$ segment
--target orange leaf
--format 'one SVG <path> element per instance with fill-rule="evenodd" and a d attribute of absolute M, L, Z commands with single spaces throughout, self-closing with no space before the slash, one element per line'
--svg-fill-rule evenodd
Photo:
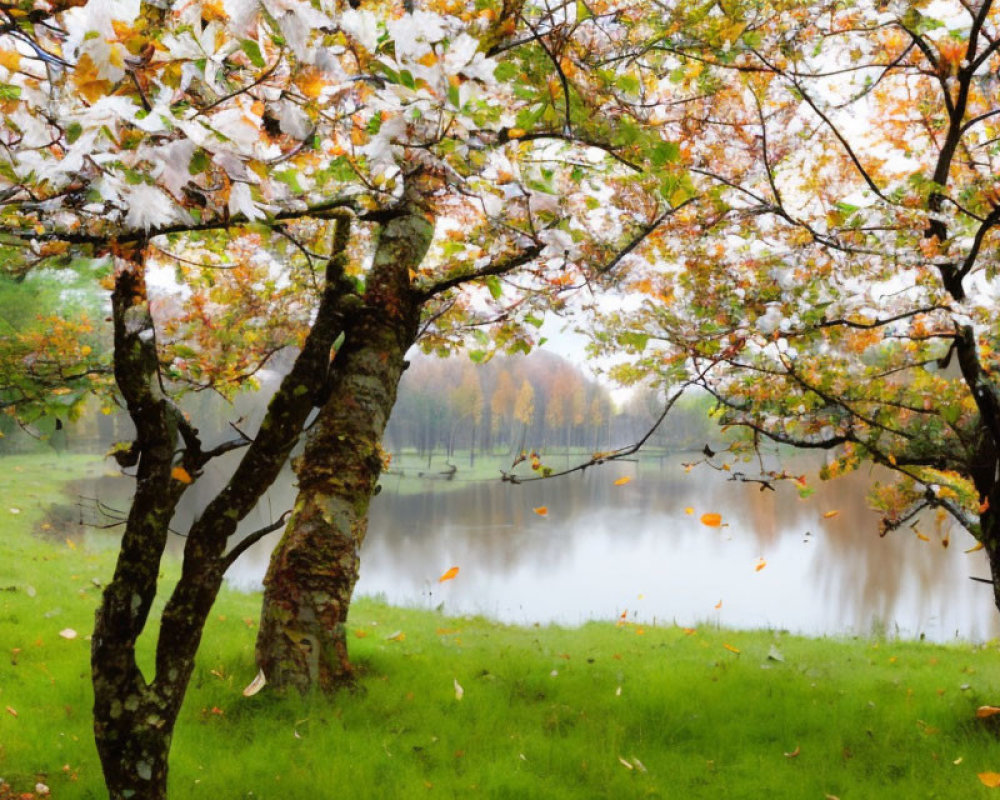
<path fill-rule="evenodd" d="M 453 566 L 443 573 L 439 578 L 439 583 L 454 579 L 459 572 L 459 566 Z"/>
<path fill-rule="evenodd" d="M 6 705 L 6 710 L 10 715 L 14 717 L 18 717 L 18 712 L 12 707 L 8 705 L 7 707 Z"/>
<path fill-rule="evenodd" d="M 767 563 L 763 558 L 759 558 L 755 566 L 755 571 L 758 572 L 762 570 L 762 569 L 766 567 Z"/>
<path fill-rule="evenodd" d="M 706 513 L 700 516 L 701 523 L 710 527 L 717 527 L 721 525 L 722 519 L 721 515 L 717 513 Z"/>
<path fill-rule="evenodd" d="M 723 647 L 729 651 L 736 654 L 740 654 L 740 650 L 737 648 L 727 643 L 723 643 Z"/>
<path fill-rule="evenodd" d="M 367 631 L 363 629 L 358 629 L 354 631 L 355 638 L 366 638 L 368 635 Z"/>
<path fill-rule="evenodd" d="M 682 628 L 683 633 L 688 636 L 694 635 L 697 632 L 695 628 Z"/>
<path fill-rule="evenodd" d="M 548 508 L 545 506 L 533 507 L 533 511 L 540 516 L 547 516 L 548 512 Z"/>
<path fill-rule="evenodd" d="M 929 537 L 917 531 L 913 531 L 918 539 L 925 542 L 929 542 L 930 541 Z"/>
<path fill-rule="evenodd" d="M 992 788 L 1000 787 L 1000 773 L 994 772 L 986 772 L 982 773 L 978 773 L 977 776 L 983 785 Z"/>
<path fill-rule="evenodd" d="M 985 705 L 978 708 L 976 712 L 976 717 L 982 719 L 990 717 L 1000 713 L 1000 707 Z"/>
<path fill-rule="evenodd" d="M 783 755 L 789 759 L 798 757 L 800 754 L 800 746 L 797 745 L 795 749 L 789 752 L 784 752 Z"/>
<path fill-rule="evenodd" d="M 526 131 L 521 128 L 510 128 L 507 133 L 508 139 L 517 139 L 521 138 L 526 135 Z"/>
<path fill-rule="evenodd" d="M 721 609 L 723 600 L 722 602 L 721 598 L 720 601 L 713 607 L 716 609 Z"/>
<path fill-rule="evenodd" d="M 834 518 L 840 514 L 840 510 L 829 510 L 831 511 L 824 512 L 822 516 L 826 519 Z"/>
<path fill-rule="evenodd" d="M 633 479 L 629 476 L 624 476 L 624 477 L 617 479 L 614 483 L 615 486 L 622 486 L 627 484 Z"/>
<path fill-rule="evenodd" d="M 990 507 L 989 498 L 987 498 L 981 502 L 979 506 L 979 513 L 985 513 Z"/>
<path fill-rule="evenodd" d="M 171 474 L 172 478 L 186 484 L 190 484 L 193 480 L 190 474 L 182 466 L 177 466 L 172 469 Z"/>

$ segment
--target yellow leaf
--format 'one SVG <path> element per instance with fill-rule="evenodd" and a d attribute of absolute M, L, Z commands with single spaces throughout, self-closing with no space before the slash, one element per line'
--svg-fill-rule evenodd
<path fill-rule="evenodd" d="M 615 486 L 622 486 L 627 484 L 633 479 L 629 476 L 624 476 L 624 477 L 617 479 L 614 483 Z"/>
<path fill-rule="evenodd" d="M 829 510 L 831 511 L 824 512 L 822 516 L 826 519 L 830 519 L 835 517 L 840 514 L 840 510 Z"/>
<path fill-rule="evenodd" d="M 439 578 L 439 583 L 454 579 L 459 572 L 459 566 L 453 566 L 443 573 Z"/>
<path fill-rule="evenodd" d="M 0 65 L 11 72 L 15 72 L 19 69 L 21 57 L 18 52 L 11 50 L 0 50 Z"/>
<path fill-rule="evenodd" d="M 977 776 L 983 785 L 992 788 L 1000 787 L 1000 773 L 994 772 L 986 772 L 982 773 L 978 773 Z"/>
<path fill-rule="evenodd" d="M 518 139 L 523 137 L 526 135 L 526 131 L 521 128 L 510 128 L 508 131 L 508 139 Z"/>
<path fill-rule="evenodd" d="M 990 717 L 1000 713 L 1000 707 L 985 705 L 978 708 L 976 712 L 976 717 L 982 719 Z"/>
<path fill-rule="evenodd" d="M 455 697 L 457 701 L 462 701 L 464 694 L 464 688 L 458 683 L 457 679 L 453 679 L 454 690 L 455 692 Z"/>
<path fill-rule="evenodd" d="M 685 514 L 689 515 L 693 515 L 695 510 L 693 507 L 689 506 L 684 509 Z"/>
<path fill-rule="evenodd" d="M 983 549 L 984 545 L 982 542 L 978 542 L 973 546 L 963 552 L 968 553 L 972 553 L 977 551 Z"/>
<path fill-rule="evenodd" d="M 190 474 L 182 466 L 177 466 L 172 469 L 171 474 L 172 478 L 186 484 L 190 484 L 193 480 Z"/>
<path fill-rule="evenodd" d="M 548 510 L 546 506 L 533 507 L 533 511 L 540 516 L 547 516 Z"/>
<path fill-rule="evenodd" d="M 929 537 L 917 531 L 913 531 L 918 539 L 925 542 L 929 542 L 930 541 Z"/>
<path fill-rule="evenodd" d="M 682 628 L 683 633 L 688 636 L 694 635 L 697 631 L 695 628 Z"/>
<path fill-rule="evenodd" d="M 740 654 L 740 650 L 737 648 L 727 643 L 724 643 L 723 646 L 725 649 L 735 654 Z"/>
<path fill-rule="evenodd" d="M 720 514 L 711 512 L 701 515 L 700 520 L 702 524 L 711 527 L 716 527 L 720 526 L 722 522 L 722 518 Z"/>
<path fill-rule="evenodd" d="M 888 461 L 894 466 L 898 463 L 894 455 L 890 454 L 888 457 Z"/>
<path fill-rule="evenodd" d="M 368 632 L 363 629 L 358 629 L 354 631 L 355 638 L 365 638 L 368 636 Z"/>
<path fill-rule="evenodd" d="M 765 568 L 767 564 L 766 560 L 760 557 L 755 565 L 755 571 L 758 572 Z"/>
<path fill-rule="evenodd" d="M 65 540 L 66 545 L 71 549 L 74 550 L 76 549 L 76 543 L 71 540 L 68 536 Z"/>

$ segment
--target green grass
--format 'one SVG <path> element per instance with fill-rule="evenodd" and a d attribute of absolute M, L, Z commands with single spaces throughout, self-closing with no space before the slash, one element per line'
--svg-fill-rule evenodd
<path fill-rule="evenodd" d="M 592 623 L 577 629 L 503 626 L 480 618 L 446 618 L 431 612 L 394 608 L 370 599 L 356 602 L 351 621 L 353 656 L 361 671 L 360 690 L 330 699 L 240 695 L 254 674 L 252 652 L 259 597 L 225 592 L 212 616 L 174 740 L 170 788 L 175 798 L 451 797 L 528 798 L 841 798 L 970 798 L 991 796 L 976 773 L 1000 770 L 1000 743 L 975 716 L 976 707 L 1000 700 L 1000 653 L 996 644 L 942 646 L 916 642 L 810 639 L 769 631 L 744 632 Z M 29 791 L 42 779 L 56 798 L 103 798 L 99 766 L 90 736 L 89 631 L 99 591 L 91 580 L 105 581 L 113 567 L 113 551 L 97 532 L 72 548 L 57 533 L 47 540 L 34 535 L 63 480 L 102 467 L 85 458 L 4 458 L 0 547 L 0 774 L 16 792 Z M 59 637 L 66 627 L 81 632 L 75 640 Z M 769 659 L 773 646 L 785 660 Z"/>

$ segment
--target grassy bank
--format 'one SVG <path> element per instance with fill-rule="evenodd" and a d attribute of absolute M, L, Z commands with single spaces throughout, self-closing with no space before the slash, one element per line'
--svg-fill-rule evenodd
<path fill-rule="evenodd" d="M 253 676 L 252 651 L 259 597 L 225 592 L 213 614 L 174 742 L 170 790 L 176 798 L 391 798 L 432 797 L 548 798 L 803 798 L 990 797 L 976 774 L 1000 771 L 1000 743 L 974 715 L 978 706 L 1000 702 L 1000 652 L 995 644 L 939 646 L 915 642 L 809 639 L 773 632 L 741 632 L 595 623 L 576 629 L 502 626 L 479 618 L 450 618 L 364 600 L 356 604 L 351 621 L 353 655 L 360 669 L 360 690 L 331 699 L 240 695 Z M 100 589 L 114 565 L 109 533 L 94 532 L 79 542 L 42 527 L 64 480 L 103 468 L 91 459 L 4 458 L 0 493 L 0 775 L 15 792 L 30 792 L 39 780 L 58 798 L 103 798 L 99 767 L 90 735 L 89 632 Z M 162 578 L 169 586 L 176 564 Z"/>

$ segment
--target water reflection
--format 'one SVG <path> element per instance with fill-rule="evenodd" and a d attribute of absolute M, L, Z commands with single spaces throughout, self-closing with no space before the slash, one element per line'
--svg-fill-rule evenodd
<path fill-rule="evenodd" d="M 870 475 L 862 474 L 817 486 L 816 494 L 804 501 L 787 485 L 774 492 L 726 480 L 726 474 L 697 469 L 687 475 L 678 462 L 636 471 L 635 465 L 614 465 L 558 480 L 517 486 L 484 481 L 455 486 L 428 481 L 422 494 L 404 494 L 390 474 L 372 507 L 370 530 L 363 552 L 359 593 L 384 595 L 392 603 L 443 607 L 448 613 L 481 613 L 507 621 L 579 623 L 589 619 L 612 619 L 626 611 L 636 620 L 748 627 L 775 627 L 816 634 L 883 633 L 942 641 L 957 637 L 980 641 L 1000 635 L 1000 622 L 987 586 L 969 581 L 969 575 L 989 575 L 983 553 L 963 554 L 974 542 L 960 529 L 936 528 L 932 517 L 920 523 L 926 543 L 908 528 L 879 539 L 876 516 L 863 502 Z M 272 538 L 250 551 L 234 568 L 231 582 L 246 589 L 260 585 Z M 721 513 L 726 526 L 712 529 L 697 520 L 704 511 Z M 457 579 L 439 585 L 436 577 L 453 564 L 462 568 Z M 275 496 L 271 503 L 279 515 L 289 500 Z M 628 485 L 614 486 L 614 480 L 627 473 L 636 476 Z M 544 519 L 531 509 L 544 505 L 550 510 Z M 759 557 L 767 561 L 765 569 L 755 570 Z"/>

